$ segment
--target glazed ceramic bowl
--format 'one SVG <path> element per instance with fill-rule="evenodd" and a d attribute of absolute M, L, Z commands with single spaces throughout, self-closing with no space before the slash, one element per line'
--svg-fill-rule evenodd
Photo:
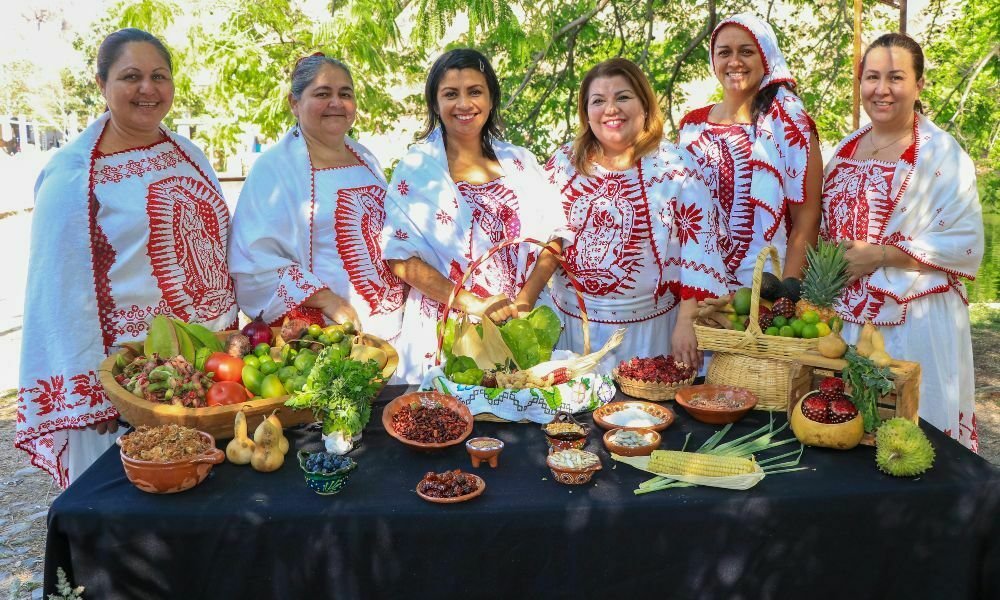
<path fill-rule="evenodd" d="M 674 413 L 667 407 L 650 402 L 635 400 L 637 401 L 625 401 L 611 402 L 600 407 L 593 412 L 593 419 L 595 423 L 605 430 L 618 428 L 635 430 L 640 429 L 650 429 L 658 432 L 662 431 L 671 425 L 675 419 Z M 619 422 L 616 413 L 623 411 L 633 411 L 640 410 L 650 415 L 656 422 L 632 425 Z"/>
<path fill-rule="evenodd" d="M 160 462 L 137 459 L 129 457 L 120 449 L 120 455 L 126 476 L 137 488 L 148 493 L 167 494 L 185 491 L 194 487 L 204 481 L 214 465 L 222 463 L 225 459 L 225 452 L 215 447 L 214 437 L 203 431 L 198 432 L 208 444 L 209 448 L 203 455 L 172 461 Z"/>
<path fill-rule="evenodd" d="M 299 465 L 303 472 L 307 486 L 319 495 L 332 495 L 338 493 L 345 486 L 350 475 L 358 466 L 356 462 L 349 457 L 344 457 L 349 461 L 348 465 L 330 473 L 311 471 L 306 468 L 306 462 L 311 454 L 300 449 L 297 453 Z"/>
<path fill-rule="evenodd" d="M 603 437 L 604 444 L 608 451 L 621 456 L 648 456 L 660 445 L 661 437 L 657 431 L 649 428 L 645 428 L 628 430 L 620 428 L 616 428 L 607 431 Z M 648 440 L 648 443 L 640 446 L 626 446 L 615 443 L 612 439 L 616 433 L 624 431 L 632 431 Z"/>
<path fill-rule="evenodd" d="M 428 450 L 440 449 L 460 444 L 473 432 L 473 417 L 468 407 L 455 397 L 434 391 L 424 391 L 404 394 L 391 401 L 384 407 L 382 415 L 382 423 L 387 433 L 404 444 L 413 448 Z M 439 404 L 456 412 L 466 422 L 466 427 L 460 436 L 452 440 L 440 443 L 427 443 L 414 441 L 406 438 L 395 431 L 393 424 L 393 416 L 405 407 L 416 401 L 427 407 L 432 407 Z"/>
<path fill-rule="evenodd" d="M 471 458 L 473 468 L 478 468 L 483 461 L 487 461 L 491 468 L 496 468 L 498 463 L 498 457 L 504 448 L 504 442 L 496 438 L 488 437 L 479 437 L 470 439 L 465 442 L 465 447 Z"/>
<path fill-rule="evenodd" d="M 591 427 L 589 424 L 579 422 L 572 414 L 560 410 L 550 422 L 541 426 L 542 431 L 545 435 L 548 447 L 553 450 L 581 449 L 585 446 Z M 551 426 L 561 424 L 572 425 L 577 431 L 552 434 L 548 433 Z"/>
<path fill-rule="evenodd" d="M 470 500 L 479 496 L 485 491 L 486 487 L 485 481 L 480 477 L 473 474 L 465 473 L 466 477 L 475 478 L 477 486 L 474 491 L 464 495 L 447 498 L 441 498 L 425 495 L 422 490 L 423 481 L 417 484 L 415 491 L 420 498 L 429 502 L 441 504 L 449 504 L 462 502 Z"/>
<path fill-rule="evenodd" d="M 557 482 L 568 485 L 580 485 L 588 483 L 596 472 L 603 468 L 599 461 L 594 465 L 588 467 L 578 468 L 571 468 L 556 463 L 553 459 L 554 452 L 550 452 L 546 460 L 553 477 Z"/>
<path fill-rule="evenodd" d="M 675 398 L 677 404 L 681 406 L 695 419 L 706 424 L 721 425 L 735 422 L 744 417 L 758 402 L 756 395 L 744 388 L 722 385 L 704 384 L 683 388 L 676 393 Z M 697 394 L 712 397 L 720 394 L 727 394 L 739 403 L 739 407 L 692 406 L 692 400 Z"/>

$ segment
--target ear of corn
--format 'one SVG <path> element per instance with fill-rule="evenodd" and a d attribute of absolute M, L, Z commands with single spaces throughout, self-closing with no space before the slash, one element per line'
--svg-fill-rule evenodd
<path fill-rule="evenodd" d="M 715 477 L 746 474 L 756 471 L 754 461 L 746 458 L 731 456 L 723 456 L 675 451 L 654 450 L 651 455 L 648 465 L 648 469 L 654 472 L 669 475 L 692 475 L 710 477 Z"/>

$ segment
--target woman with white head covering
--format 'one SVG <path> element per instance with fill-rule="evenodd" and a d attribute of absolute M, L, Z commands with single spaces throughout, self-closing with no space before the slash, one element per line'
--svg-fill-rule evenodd
<path fill-rule="evenodd" d="M 924 58 L 920 46 L 905 34 L 891 33 L 876 39 L 865 52 L 859 70 L 862 104 L 872 122 L 843 139 L 827 166 L 823 191 L 823 237 L 845 243 L 850 281 L 834 308 L 845 322 L 843 337 L 853 344 L 865 320 L 879 326 L 890 356 L 921 363 L 920 416 L 974 451 L 979 448 L 976 427 L 973 358 L 966 289 L 960 278 L 974 279 L 984 253 L 984 232 L 974 164 L 954 138 L 920 113 L 918 96 L 924 85 Z"/>
<path fill-rule="evenodd" d="M 755 261 L 761 248 L 774 244 L 783 262 L 783 277 L 800 277 L 805 260 L 805 248 L 815 244 L 819 223 L 822 164 L 815 125 L 794 91 L 795 82 L 778 47 L 775 35 L 769 23 L 744 12 L 721 21 L 712 33 L 710 49 L 711 68 L 723 87 L 723 101 L 689 112 L 680 122 L 679 145 L 690 152 L 709 186 L 721 216 L 718 238 L 725 259 L 730 290 L 750 285 Z"/>

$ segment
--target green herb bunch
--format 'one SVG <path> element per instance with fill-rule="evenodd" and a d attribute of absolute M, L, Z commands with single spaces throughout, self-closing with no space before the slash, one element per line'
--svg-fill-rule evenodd
<path fill-rule="evenodd" d="M 886 367 L 879 367 L 871 360 L 857 353 L 856 347 L 852 345 L 848 349 L 844 357 L 847 363 L 842 373 L 842 378 L 850 389 L 853 402 L 862 416 L 865 431 L 869 433 L 877 429 L 881 421 L 878 411 L 877 401 L 895 388 L 890 369 Z"/>
<path fill-rule="evenodd" d="M 339 431 L 348 439 L 361 432 L 370 419 L 372 402 L 385 380 L 377 363 L 373 360 L 362 362 L 340 357 L 330 351 L 335 347 L 329 346 L 320 352 L 301 391 L 294 394 L 284 404 L 295 409 L 311 409 L 318 420 L 322 421 L 323 433 L 327 435 Z"/>

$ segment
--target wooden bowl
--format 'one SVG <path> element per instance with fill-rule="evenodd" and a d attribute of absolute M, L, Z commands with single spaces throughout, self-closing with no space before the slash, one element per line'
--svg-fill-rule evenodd
<path fill-rule="evenodd" d="M 401 395 L 388 403 L 384 408 L 382 414 L 382 423 L 387 433 L 407 446 L 420 449 L 431 450 L 453 446 L 461 443 L 472 433 L 474 420 L 469 408 L 455 397 L 434 391 L 427 391 L 423 392 L 413 392 Z M 439 443 L 427 443 L 414 441 L 406 438 L 395 431 L 392 419 L 395 414 L 414 401 L 421 402 L 426 408 L 439 404 L 456 412 L 466 422 L 466 426 L 462 434 L 455 439 Z"/>
<path fill-rule="evenodd" d="M 139 489 L 145 492 L 159 494 L 168 494 L 181 492 L 192 488 L 204 481 L 214 465 L 222 463 L 225 459 L 225 452 L 215 447 L 214 437 L 200 430 L 201 435 L 209 445 L 209 449 L 205 454 L 173 461 L 160 462 L 137 459 L 129 457 L 120 449 L 120 455 L 127 478 Z"/>
<path fill-rule="evenodd" d="M 580 485 L 588 483 L 596 472 L 603 468 L 598 458 L 598 463 L 589 467 L 577 468 L 566 467 L 554 462 L 551 456 L 556 452 L 551 452 L 545 460 L 554 478 L 557 482 L 567 485 Z"/>
<path fill-rule="evenodd" d="M 634 401 L 625 401 L 611 402 L 600 407 L 593 412 L 593 420 L 600 427 L 607 430 L 619 428 L 636 430 L 643 429 L 649 429 L 657 432 L 662 431 L 671 425 L 675 419 L 675 415 L 669 408 L 650 402 L 636 400 Z M 660 420 L 660 423 L 631 426 L 613 423 L 607 420 L 613 413 L 632 408 L 639 409 Z"/>
<path fill-rule="evenodd" d="M 439 498 L 426 495 L 421 490 L 423 481 L 418 483 L 415 490 L 419 497 L 429 502 L 444 504 L 449 504 L 467 501 L 479 496 L 485 491 L 486 487 L 485 481 L 477 475 L 469 473 L 463 473 L 467 476 L 475 479 L 477 484 L 477 489 L 468 494 L 449 498 Z"/>
<path fill-rule="evenodd" d="M 283 405 L 288 396 L 270 399 L 260 399 L 224 406 L 191 408 L 148 401 L 131 393 L 120 385 L 113 376 L 120 370 L 115 366 L 118 353 L 111 355 L 100 364 L 98 371 L 99 379 L 112 403 L 126 421 L 133 426 L 146 425 L 177 424 L 197 429 L 208 433 L 220 440 L 231 439 L 234 435 L 233 427 L 236 413 L 242 409 L 246 413 L 248 427 L 251 431 L 275 410 L 284 428 L 317 420 L 310 410 L 294 410 Z M 365 342 L 384 350 L 388 358 L 383 374 L 387 380 L 394 372 L 400 359 L 392 346 L 379 338 L 365 334 Z M 225 340 L 233 331 L 216 333 L 218 339 Z M 274 328 L 276 337 L 280 328 Z"/>
<path fill-rule="evenodd" d="M 747 389 L 733 386 L 708 384 L 685 387 L 675 394 L 675 401 L 681 406 L 695 419 L 703 423 L 717 425 L 732 423 L 744 417 L 758 402 L 757 396 Z M 734 397 L 743 401 L 739 408 L 716 408 L 704 406 L 692 406 L 691 401 L 695 394 L 702 394 L 713 395 L 727 392 L 732 393 Z"/>
<path fill-rule="evenodd" d="M 632 429 L 615 428 L 607 431 L 603 437 L 604 444 L 608 451 L 623 456 L 647 456 L 660 446 L 661 436 L 657 431 L 648 428 Z M 651 438 L 648 444 L 636 447 L 620 445 L 610 439 L 619 431 L 633 431 L 637 434 Z"/>

